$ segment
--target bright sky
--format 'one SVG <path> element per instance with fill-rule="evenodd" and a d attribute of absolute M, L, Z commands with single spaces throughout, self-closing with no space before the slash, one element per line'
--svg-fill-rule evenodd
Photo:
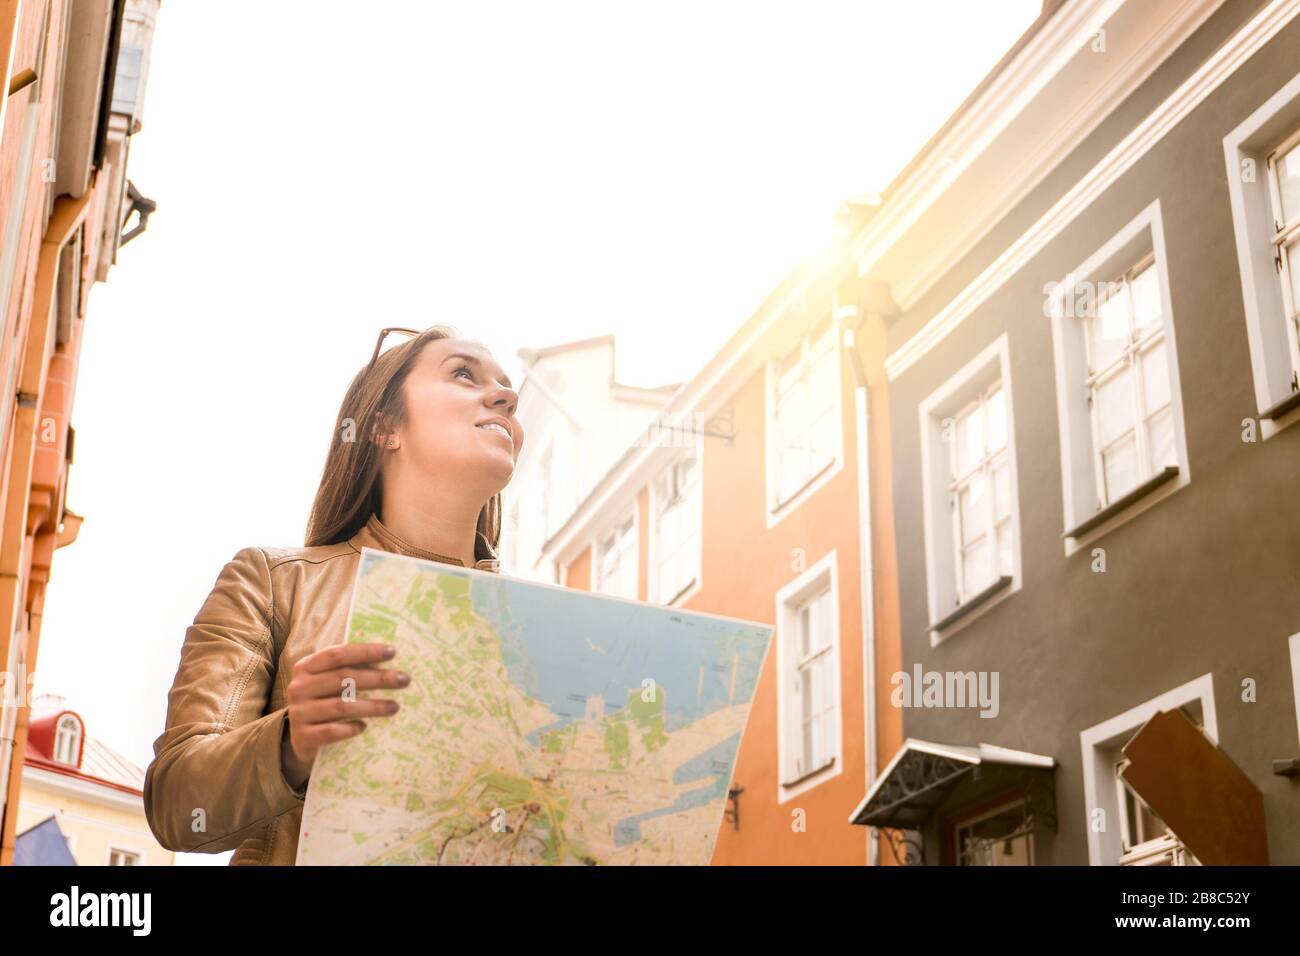
<path fill-rule="evenodd" d="M 515 351 L 613 332 L 621 381 L 652 385 L 688 378 L 733 331 L 798 258 L 821 248 L 840 199 L 882 190 L 1036 17 L 1041 0 L 730 3 L 372 3 L 228 0 L 220 4 L 164 3 L 158 20 L 141 133 L 132 141 L 128 175 L 159 209 L 90 298 L 73 419 L 77 439 L 67 502 L 87 518 L 76 543 L 54 558 L 35 691 L 63 694 L 96 736 L 145 768 L 160 733 L 184 635 L 226 561 L 244 546 L 300 546 L 342 393 L 383 326 L 449 323 L 487 344 L 512 378 L 522 380 Z M 225 863 L 221 856 L 182 855 L 181 862 Z"/>

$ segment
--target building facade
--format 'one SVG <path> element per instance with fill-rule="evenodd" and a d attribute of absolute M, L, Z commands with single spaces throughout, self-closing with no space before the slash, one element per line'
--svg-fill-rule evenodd
<path fill-rule="evenodd" d="M 1040 17 L 876 202 L 845 205 L 840 242 L 823 258 L 800 265 L 669 403 L 540 545 L 566 585 L 776 625 L 742 745 L 714 863 L 1134 864 L 1300 863 L 1300 516 L 1292 489 L 1300 457 L 1300 151 L 1300 3 L 1295 0 L 1047 0 Z"/>
<path fill-rule="evenodd" d="M 873 841 L 846 817 L 870 780 L 871 739 L 890 750 L 899 744 L 897 714 L 868 715 L 879 695 L 869 623 L 890 619 L 891 589 L 864 590 L 863 580 L 889 571 L 864 565 L 864 540 L 876 532 L 862 516 L 861 479 L 867 458 L 865 411 L 870 378 L 883 388 L 883 351 L 869 348 L 872 332 L 856 303 L 858 283 L 838 281 L 851 273 L 850 263 L 832 255 L 796 267 L 703 369 L 683 385 L 545 541 L 542 552 L 561 569 L 563 584 L 632 599 L 773 624 L 776 631 L 738 754 L 727 816 L 713 858 L 714 864 L 803 863 L 866 864 L 873 856 Z M 874 338 L 884 341 L 878 319 Z"/>
<path fill-rule="evenodd" d="M 157 0 L 0 0 L 0 58 L 4 59 L 0 106 L 0 307 L 3 311 L 3 333 L 0 337 L 0 504 L 0 658 L 4 663 L 4 695 L 0 715 L 0 865 L 13 862 L 22 774 L 29 732 L 31 683 L 37 664 L 44 596 L 55 549 L 73 542 L 83 518 L 69 508 L 67 485 L 74 444 L 70 422 L 88 297 L 95 282 L 105 280 L 121 244 L 138 236 L 154 206 L 125 177 L 130 137 L 139 130 Z"/>
<path fill-rule="evenodd" d="M 899 313 L 887 323 L 886 351 L 903 667 L 894 693 L 907 741 L 852 812 L 854 821 L 882 829 L 899 858 L 933 864 L 1085 864 L 1300 863 L 1300 502 L 1294 493 L 1300 446 L 1300 358 L 1296 334 L 1300 263 L 1300 5 L 1294 2 L 1072 3 L 1053 9 L 915 163 L 851 247 L 859 275 L 888 284 Z"/>
<path fill-rule="evenodd" d="M 519 386 L 519 416 L 527 440 L 516 464 L 516 478 L 504 494 L 503 571 L 520 577 L 550 583 L 557 581 L 559 568 L 542 550 L 545 542 L 609 468 L 620 453 L 659 414 L 677 386 L 673 384 L 648 389 L 616 381 L 614 336 L 606 335 L 535 349 L 520 349 L 525 375 Z"/>
<path fill-rule="evenodd" d="M 61 698 L 40 694 L 34 702 L 23 769 L 23 791 L 18 812 L 15 863 L 19 865 L 78 865 L 85 866 L 174 865 L 175 853 L 157 844 L 147 823 L 143 800 L 144 771 L 88 733 L 82 715 L 64 706 Z"/>

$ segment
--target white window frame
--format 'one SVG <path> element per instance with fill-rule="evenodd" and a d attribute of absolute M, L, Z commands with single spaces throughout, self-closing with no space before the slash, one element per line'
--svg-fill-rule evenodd
<path fill-rule="evenodd" d="M 1300 331 L 1296 328 L 1300 319 L 1300 302 L 1295 301 L 1294 286 L 1300 282 L 1300 277 L 1292 277 L 1288 248 L 1300 245 L 1300 210 L 1296 211 L 1289 222 L 1284 219 L 1278 163 L 1283 156 L 1292 153 L 1300 154 L 1300 123 L 1297 123 L 1296 130 L 1266 158 L 1271 207 L 1273 211 L 1274 233 L 1271 238 L 1275 262 L 1282 294 L 1284 319 L 1293 374 L 1293 391 L 1300 392 Z"/>
<path fill-rule="evenodd" d="M 1190 483 L 1191 473 L 1188 458 L 1176 337 L 1160 205 L 1156 199 L 1091 256 L 1065 276 L 1049 300 L 1055 369 L 1062 475 L 1064 552 L 1068 557 Z M 1093 282 L 1100 288 L 1130 273 L 1148 257 L 1152 257 L 1161 301 L 1161 333 L 1166 357 L 1177 474 L 1135 500 L 1103 522 L 1071 537 L 1070 532 L 1100 511 L 1103 499 L 1098 469 L 1094 414 L 1089 399 L 1087 321 L 1063 305 L 1062 293 L 1079 294 L 1080 285 Z M 1143 475 L 1140 484 L 1152 476 Z"/>
<path fill-rule="evenodd" d="M 634 501 L 631 507 L 620 512 L 618 520 L 607 525 L 605 529 L 596 539 L 593 551 L 593 592 L 634 600 L 638 600 L 639 584 L 639 573 L 640 527 L 639 508 Z M 632 529 L 628 532 L 629 544 L 627 551 L 630 556 L 632 589 L 632 594 L 623 594 L 604 589 L 604 568 L 607 538 L 627 524 L 630 516 Z"/>
<path fill-rule="evenodd" d="M 999 382 L 1005 396 L 1007 441 L 1003 454 L 1008 456 L 1011 505 L 1012 569 L 1010 585 L 942 628 L 929 627 L 932 647 L 961 631 L 1022 587 L 1021 538 L 1014 404 L 1007 333 L 1003 333 L 921 403 L 919 410 L 921 445 L 927 593 L 930 626 L 941 621 L 975 595 L 963 595 L 958 576 L 956 517 L 951 498 L 950 447 L 945 437 L 952 434 L 957 414 Z"/>
<path fill-rule="evenodd" d="M 109 866 L 113 865 L 112 860 L 114 852 L 131 855 L 135 858 L 134 864 L 121 864 L 126 865 L 142 866 L 147 864 L 146 858 L 144 852 L 138 849 L 110 843 L 106 847 L 104 865 Z"/>
<path fill-rule="evenodd" d="M 1300 632 L 1289 637 L 1288 641 L 1290 653 L 1290 657 L 1297 724 L 1297 736 L 1300 741 Z"/>
<path fill-rule="evenodd" d="M 777 803 L 781 804 L 840 775 L 844 771 L 841 642 L 837 552 L 832 550 L 777 592 L 776 599 L 778 769 L 776 785 Z M 831 638 L 829 650 L 833 706 L 828 763 L 807 773 L 795 773 L 795 730 L 802 730 L 795 686 L 797 658 L 796 645 L 800 613 L 805 605 L 824 591 L 829 591 L 828 607 Z"/>
<path fill-rule="evenodd" d="M 685 455 L 676 455 L 660 470 L 649 484 L 648 511 L 651 523 L 651 533 L 648 545 L 648 595 L 651 603 L 661 603 L 667 606 L 681 606 L 691 599 L 702 588 L 703 492 L 703 436 L 696 435 L 690 452 Z M 686 557 L 692 569 L 685 585 L 674 595 L 667 596 L 669 600 L 661 600 L 664 596 L 660 594 L 660 552 L 662 540 L 659 509 L 662 505 L 658 491 L 659 481 L 669 469 L 676 468 L 683 459 L 694 458 L 693 479 L 689 496 L 682 506 L 688 508 L 694 527 L 694 540 Z"/>
<path fill-rule="evenodd" d="M 1100 320 L 1101 298 L 1097 303 L 1097 313 L 1084 319 L 1087 362 L 1086 381 L 1088 388 L 1094 479 L 1100 505 L 1107 506 L 1122 498 L 1131 488 L 1113 493 L 1106 488 L 1105 457 L 1107 451 L 1125 440 L 1130 431 L 1133 437 L 1134 455 L 1139 472 L 1135 488 L 1158 471 L 1152 459 L 1147 424 L 1155 416 L 1145 406 L 1146 373 L 1142 360 L 1143 354 L 1157 347 L 1167 349 L 1167 341 L 1163 324 L 1135 334 L 1132 286 L 1135 278 L 1155 268 L 1154 253 L 1148 253 L 1114 280 L 1118 295 L 1123 297 L 1126 303 L 1129 326 L 1125 343 L 1117 355 L 1098 370 L 1092 351 L 1092 324 Z M 1130 402 L 1129 410 L 1134 427 L 1102 448 L 1100 405 L 1097 396 L 1104 384 L 1124 372 L 1131 376 Z"/>
<path fill-rule="evenodd" d="M 1122 828 L 1123 819 L 1118 789 L 1115 785 L 1115 754 L 1156 713 L 1198 703 L 1204 732 L 1207 738 L 1217 745 L 1218 733 L 1212 674 L 1207 673 L 1080 733 L 1084 784 L 1084 810 L 1090 865 L 1117 865 L 1124 856 Z M 1105 811 L 1106 828 L 1101 831 L 1093 829 L 1093 812 L 1098 809 Z"/>
<path fill-rule="evenodd" d="M 76 717 L 70 714 L 64 714 L 59 719 L 56 726 L 53 760 L 73 766 L 77 766 L 77 757 L 80 747 L 82 732 L 81 724 Z M 65 727 L 70 729 L 65 732 Z"/>
<path fill-rule="evenodd" d="M 1223 139 L 1232 218 L 1238 258 L 1257 411 L 1261 416 L 1294 393 L 1293 382 L 1300 382 L 1300 346 L 1286 314 L 1285 270 L 1279 270 L 1274 263 L 1276 230 L 1275 192 L 1269 160 L 1286 145 L 1300 142 L 1300 74 L 1296 75 Z M 1300 405 L 1277 417 L 1260 419 L 1259 434 L 1265 440 L 1300 419 Z"/>
<path fill-rule="evenodd" d="M 844 461 L 843 438 L 843 382 L 841 330 L 841 310 L 836 310 L 820 316 L 803 331 L 797 342 L 792 343 L 765 363 L 765 419 L 766 523 L 769 530 L 790 514 L 842 470 Z M 781 456 L 777 447 L 778 424 L 776 399 L 780 364 L 796 349 L 801 350 L 800 362 L 807 365 L 812 347 L 816 344 L 811 338 L 813 331 L 820 328 L 820 322 L 829 320 L 826 333 L 830 338 L 831 356 L 830 361 L 834 371 L 832 425 L 833 437 L 830 458 L 807 475 L 801 485 L 784 500 L 779 500 Z"/>

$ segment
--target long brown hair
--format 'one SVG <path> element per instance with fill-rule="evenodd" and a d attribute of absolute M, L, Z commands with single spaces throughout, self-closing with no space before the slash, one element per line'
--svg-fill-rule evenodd
<path fill-rule="evenodd" d="M 448 325 L 434 325 L 404 343 L 381 353 L 371 368 L 362 370 L 353 378 L 340 407 L 323 472 L 308 521 L 305 544 L 309 547 L 343 542 L 355 535 L 382 506 L 382 487 L 380 479 L 382 452 L 374 440 L 375 436 L 390 433 L 405 421 L 404 383 L 425 345 L 437 339 L 458 337 L 457 331 Z M 502 506 L 499 492 L 487 501 L 478 518 L 477 530 L 485 537 L 495 555 L 499 546 Z"/>

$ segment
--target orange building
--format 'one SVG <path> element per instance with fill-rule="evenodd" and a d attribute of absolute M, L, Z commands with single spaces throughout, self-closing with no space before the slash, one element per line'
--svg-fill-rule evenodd
<path fill-rule="evenodd" d="M 153 205 L 125 179 L 129 137 L 137 132 L 158 0 L 87 0 L 73 4 L 42 0 L 0 0 L 0 58 L 3 62 L 0 108 L 0 373 L 0 647 L 4 684 L 0 712 L 0 865 L 12 864 L 23 766 L 27 748 L 31 684 L 36 668 L 45 590 L 55 549 L 74 541 L 82 519 L 67 507 L 67 478 L 73 455 L 73 429 L 70 423 L 88 295 L 94 283 L 106 279 L 120 245 L 139 233 Z M 135 212 L 135 228 L 123 232 L 124 222 Z"/>
<path fill-rule="evenodd" d="M 727 815 L 713 859 L 716 864 L 865 864 L 881 858 L 873 835 L 848 823 L 848 815 L 872 781 L 882 753 L 887 759 L 901 744 L 900 714 L 888 704 L 888 676 L 899 668 L 894 562 L 863 562 L 873 536 L 876 554 L 893 555 L 891 508 L 868 495 L 868 468 L 887 474 L 888 435 L 870 434 L 867 409 L 884 403 L 880 309 L 842 261 L 832 257 L 796 268 L 694 378 L 682 385 L 657 419 L 595 486 L 542 547 L 569 586 L 775 625 L 775 635 L 739 752 Z"/>

